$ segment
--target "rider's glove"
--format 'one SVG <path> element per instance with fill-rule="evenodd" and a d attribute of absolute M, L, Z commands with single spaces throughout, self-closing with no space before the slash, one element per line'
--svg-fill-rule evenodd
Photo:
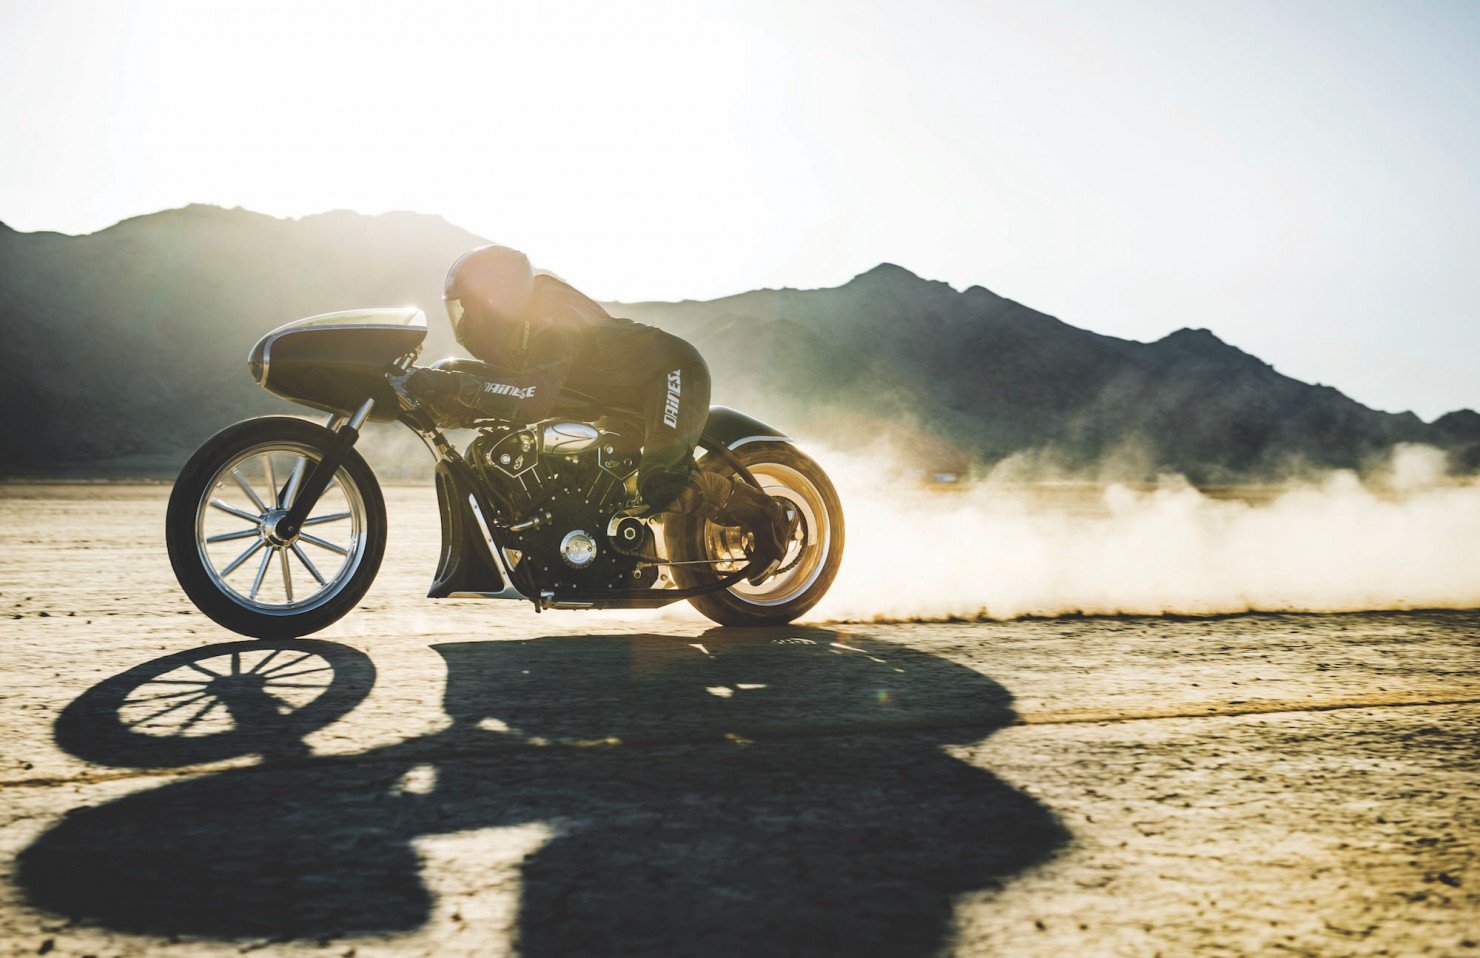
<path fill-rule="evenodd" d="M 454 415 L 459 418 L 476 417 L 493 418 L 522 423 L 528 421 L 529 416 L 521 416 L 521 403 L 533 395 L 536 387 L 488 379 L 462 372 L 419 367 L 407 380 L 406 389 L 419 400 L 445 415 Z"/>
<path fill-rule="evenodd" d="M 456 395 L 459 383 L 457 373 L 428 368 L 416 368 L 406 382 L 406 387 L 416 398 L 431 402 L 443 401 Z"/>
<path fill-rule="evenodd" d="M 419 401 L 432 410 L 438 419 L 447 425 L 462 422 L 471 418 L 474 412 L 461 402 L 460 397 L 467 387 L 469 381 L 476 382 L 476 378 L 465 373 L 423 367 L 416 369 L 406 381 L 407 391 Z"/>

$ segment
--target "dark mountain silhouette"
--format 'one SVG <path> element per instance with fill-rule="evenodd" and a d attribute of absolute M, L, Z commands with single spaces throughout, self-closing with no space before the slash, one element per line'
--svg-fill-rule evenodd
<path fill-rule="evenodd" d="M 907 438 L 925 466 L 951 456 L 989 464 L 1017 454 L 1063 469 L 1139 477 L 1175 470 L 1203 483 L 1278 477 L 1306 467 L 1361 467 L 1399 442 L 1424 442 L 1451 449 L 1469 469 L 1480 465 L 1480 414 L 1462 409 L 1427 425 L 1414 415 L 1376 412 L 1329 388 L 1296 381 L 1201 329 L 1183 329 L 1150 344 L 1085 331 L 976 286 L 962 292 L 885 263 L 834 289 L 756 291 L 707 302 L 613 304 L 613 311 L 691 337 L 710 360 L 717 397 L 807 437 L 830 433 L 856 443 L 882 431 Z M 419 304 L 432 319 L 427 358 L 456 351 L 438 302 L 443 271 L 457 254 L 485 240 L 429 215 L 334 212 L 288 221 L 239 210 L 193 206 L 130 219 L 88 236 L 14 232 L 0 224 L 0 319 L 7 368 L 0 390 L 8 414 L 0 425 L 0 462 L 9 473 L 66 462 L 81 470 L 124 456 L 180 459 L 212 431 L 246 415 L 294 408 L 258 389 L 245 372 L 246 350 L 267 329 L 306 314 L 367 306 Z"/>
<path fill-rule="evenodd" d="M 1413 413 L 1391 414 L 1369 409 L 1332 388 L 1295 381 L 1203 329 L 1181 329 L 1152 344 L 1122 340 L 1080 329 L 974 285 L 963 292 L 884 263 L 834 290 L 758 290 L 711 302 L 633 304 L 621 308 L 625 314 L 687 336 L 721 363 L 711 363 L 722 394 L 741 396 L 748 407 L 779 416 L 795 396 L 815 415 L 828 412 L 853 434 L 882 420 L 909 426 L 932 439 L 921 447 L 937 457 L 943 440 L 988 464 L 1029 452 L 1033 464 L 1104 475 L 1141 477 L 1174 470 L 1203 483 L 1282 478 L 1312 467 L 1364 467 L 1401 442 L 1425 442 L 1453 450 L 1462 468 L 1480 466 L 1480 414 L 1461 409 L 1427 425 Z"/>
<path fill-rule="evenodd" d="M 375 217 L 336 211 L 291 222 L 240 210 L 195 206 L 129 219 L 99 233 L 74 237 L 48 233 L 22 234 L 0 226 L 0 317 L 7 375 L 0 382 L 0 399 L 9 413 L 0 426 L 0 459 L 13 471 L 25 464 L 62 461 L 83 463 L 122 456 L 187 451 L 219 427 L 249 415 L 292 407 L 259 389 L 245 372 L 246 351 L 268 329 L 306 314 L 363 306 L 438 303 L 445 266 L 462 250 L 485 241 L 434 217 L 398 213 Z M 444 322 L 436 327 L 442 350 L 450 350 L 451 336 Z"/>

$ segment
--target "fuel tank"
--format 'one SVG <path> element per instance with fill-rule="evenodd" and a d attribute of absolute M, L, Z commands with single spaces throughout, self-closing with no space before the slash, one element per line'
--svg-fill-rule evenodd
<path fill-rule="evenodd" d="M 399 408 L 384 375 L 396 360 L 419 351 L 427 332 L 425 315 L 419 308 L 400 308 L 355 310 L 316 315 L 278 327 L 259 340 L 248 355 L 248 370 L 259 384 L 276 395 L 320 410 L 343 413 L 353 412 L 369 397 L 377 401 L 370 419 L 386 421 L 395 420 Z"/>

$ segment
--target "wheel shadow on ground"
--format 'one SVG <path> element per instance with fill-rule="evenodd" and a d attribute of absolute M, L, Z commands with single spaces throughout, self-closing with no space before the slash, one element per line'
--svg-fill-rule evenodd
<path fill-rule="evenodd" d="M 260 766 L 205 775 L 71 813 L 21 854 L 15 874 L 34 905 L 77 920 L 138 934 L 321 939 L 412 932 L 426 924 L 433 907 L 413 838 L 543 822 L 553 836 L 521 864 L 518 946 L 523 953 L 922 954 L 940 947 L 950 932 L 954 896 L 994 888 L 1062 847 L 1069 835 L 1047 808 L 995 777 L 948 755 L 943 746 L 977 742 L 1013 718 L 1010 695 L 997 682 L 943 658 L 850 632 L 788 627 L 768 630 L 710 630 L 696 641 L 649 635 L 601 635 L 439 645 L 450 671 L 443 705 L 453 722 L 447 731 L 347 757 L 302 758 L 278 744 Z M 146 756 L 157 765 L 168 748 L 157 741 L 138 745 L 98 714 L 127 681 L 81 697 L 88 709 L 58 723 L 58 740 L 86 758 Z M 317 720 L 343 715 L 346 690 L 367 690 L 363 662 L 318 649 L 350 675 Z M 260 702 L 230 713 L 233 722 L 274 721 Z M 233 744 L 265 743 L 243 732 Z"/>

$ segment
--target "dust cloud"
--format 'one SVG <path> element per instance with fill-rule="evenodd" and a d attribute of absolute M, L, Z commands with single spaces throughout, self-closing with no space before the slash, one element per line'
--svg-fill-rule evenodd
<path fill-rule="evenodd" d="M 1004 471 L 947 491 L 925 488 L 876 457 L 821 452 L 817 456 L 839 488 L 848 525 L 845 558 L 837 582 L 808 620 L 857 621 L 1103 614 L 1204 615 L 1258 611 L 1318 612 L 1480 607 L 1480 480 L 1448 479 L 1442 451 L 1405 445 L 1374 475 L 1337 472 L 1282 488 L 1202 492 L 1176 478 L 1147 487 L 1006 481 Z"/>

